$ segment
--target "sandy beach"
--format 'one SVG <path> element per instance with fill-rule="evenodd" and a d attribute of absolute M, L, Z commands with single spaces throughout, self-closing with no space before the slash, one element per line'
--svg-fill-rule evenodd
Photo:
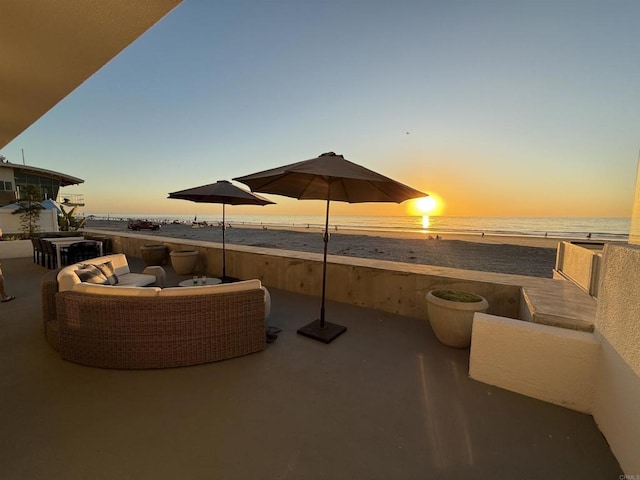
<path fill-rule="evenodd" d="M 343 229 L 331 232 L 328 248 L 329 254 L 386 260 L 465 269 L 551 278 L 555 262 L 557 244 L 563 239 L 538 237 L 485 235 L 443 234 L 437 239 L 421 233 L 385 232 Z M 231 224 L 225 234 L 227 246 L 232 244 L 321 253 L 323 249 L 322 228 L 288 228 L 284 227 L 263 229 L 252 226 Z M 187 224 L 165 224 L 157 231 L 147 230 L 140 232 L 152 236 L 160 236 L 217 242 L 222 242 L 222 230 L 218 225 L 195 228 Z M 125 221 L 89 220 L 86 228 L 118 231 L 129 231 Z"/>

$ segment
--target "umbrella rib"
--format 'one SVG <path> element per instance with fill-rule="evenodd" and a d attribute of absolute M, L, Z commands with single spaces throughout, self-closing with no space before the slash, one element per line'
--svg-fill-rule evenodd
<path fill-rule="evenodd" d="M 380 186 L 374 183 L 373 186 L 384 195 L 388 198 L 395 203 L 400 203 L 396 201 L 391 199 L 391 197 L 385 192 L 384 191 Z"/>
<path fill-rule="evenodd" d="M 309 176 L 309 180 L 306 183 L 304 187 L 303 187 L 300 195 L 299 198 L 303 198 L 305 193 L 309 190 L 313 182 L 316 178 L 322 178 L 328 185 L 327 177 L 322 176 L 318 175 L 313 175 L 315 176 Z"/>
<path fill-rule="evenodd" d="M 389 199 L 389 201 L 396 203 L 400 203 L 405 200 L 403 200 L 399 202 L 391 198 L 378 184 L 374 182 L 370 182 L 370 184 L 380 192 L 387 198 Z M 394 185 L 396 183 L 398 183 L 394 181 Z"/>
<path fill-rule="evenodd" d="M 342 186 L 346 197 L 346 201 L 349 203 L 352 203 L 350 195 L 346 185 L 345 184 L 345 180 L 344 178 L 340 178 L 339 181 Z"/>
<path fill-rule="evenodd" d="M 257 187 L 253 188 L 251 188 L 252 192 L 261 191 L 259 192 L 273 193 L 266 190 L 269 188 L 283 178 L 284 177 L 277 177 L 272 179 L 271 179 L 263 184 L 261 184 Z M 291 173 L 287 172 L 285 174 L 286 176 L 291 175 L 289 174 Z"/>

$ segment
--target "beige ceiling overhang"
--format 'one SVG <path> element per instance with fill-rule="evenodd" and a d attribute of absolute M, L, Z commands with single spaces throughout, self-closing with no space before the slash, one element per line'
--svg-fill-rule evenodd
<path fill-rule="evenodd" d="M 0 4 L 1 27 L 0 32 L 0 149 L 8 144 L 66 96 L 179 4 L 183 0 L 101 0 L 97 1 L 79 0 L 3 0 Z"/>

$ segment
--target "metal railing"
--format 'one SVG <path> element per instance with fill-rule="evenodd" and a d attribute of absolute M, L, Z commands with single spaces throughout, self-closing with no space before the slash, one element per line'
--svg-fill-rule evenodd
<path fill-rule="evenodd" d="M 61 204 L 67 206 L 85 206 L 84 198 L 84 194 L 70 194 L 60 193 L 57 198 L 56 201 Z"/>

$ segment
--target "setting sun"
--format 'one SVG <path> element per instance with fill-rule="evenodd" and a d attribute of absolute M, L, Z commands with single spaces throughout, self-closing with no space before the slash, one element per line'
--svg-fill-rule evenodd
<path fill-rule="evenodd" d="M 431 196 L 427 197 L 419 198 L 416 202 L 416 207 L 421 213 L 426 214 L 432 213 L 436 209 L 437 205 L 436 199 Z"/>
<path fill-rule="evenodd" d="M 407 203 L 407 215 L 420 216 L 441 215 L 443 212 L 445 203 L 439 195 L 431 193 L 428 196 L 415 199 Z"/>

